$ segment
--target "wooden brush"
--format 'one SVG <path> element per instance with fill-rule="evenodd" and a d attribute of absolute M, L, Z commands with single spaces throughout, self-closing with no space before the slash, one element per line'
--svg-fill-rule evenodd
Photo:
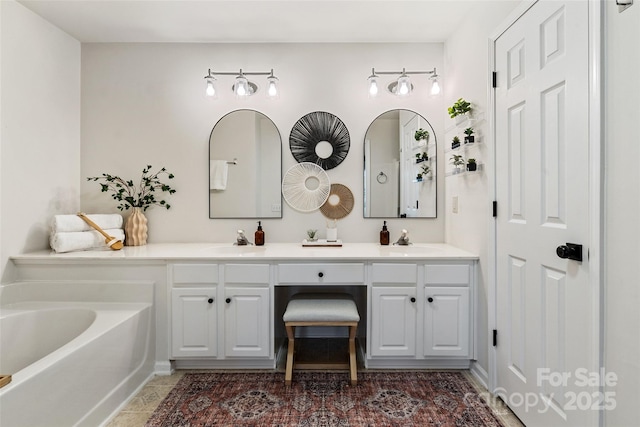
<path fill-rule="evenodd" d="M 79 212 L 76 214 L 88 224 L 100 233 L 105 237 L 105 242 L 110 249 L 114 250 L 118 250 L 122 249 L 124 245 L 122 241 L 114 237 L 109 235 L 90 219 L 82 212 Z"/>

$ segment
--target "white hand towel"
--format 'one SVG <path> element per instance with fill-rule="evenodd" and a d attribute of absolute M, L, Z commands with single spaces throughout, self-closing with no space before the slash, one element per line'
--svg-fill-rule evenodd
<path fill-rule="evenodd" d="M 55 215 L 52 220 L 51 229 L 51 233 L 91 231 L 94 230 L 91 226 L 87 224 L 84 220 L 76 215 Z M 92 215 L 85 215 L 104 230 L 109 229 L 115 229 L 122 228 L 123 222 L 123 217 L 119 214 L 90 214 Z"/>
<path fill-rule="evenodd" d="M 226 160 L 210 160 L 210 190 L 225 190 L 227 185 L 228 173 L 228 165 Z"/>
<path fill-rule="evenodd" d="M 94 231 L 66 232 L 52 233 L 50 236 L 50 243 L 51 247 L 55 252 L 59 253 L 75 251 L 102 249 L 109 249 L 105 241 L 107 239 L 97 231 L 93 230 Z M 124 242 L 125 237 L 124 230 L 120 229 L 104 229 L 106 234 Z"/>

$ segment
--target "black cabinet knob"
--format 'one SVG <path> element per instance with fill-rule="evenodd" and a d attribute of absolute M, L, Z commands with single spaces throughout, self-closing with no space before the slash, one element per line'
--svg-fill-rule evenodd
<path fill-rule="evenodd" d="M 210 304 L 214 302 L 214 299 L 213 298 L 209 298 L 208 301 L 209 305 Z"/>
<path fill-rule="evenodd" d="M 430 304 L 431 303 L 433 302 L 433 298 L 432 297 L 428 297 L 427 300 Z"/>
<path fill-rule="evenodd" d="M 226 298 L 225 302 L 226 300 L 226 303 L 230 303 L 231 302 L 231 298 Z"/>
<path fill-rule="evenodd" d="M 416 298 L 415 297 L 411 297 L 410 300 L 413 304 L 414 303 L 416 302 Z"/>
<path fill-rule="evenodd" d="M 318 275 L 318 277 L 322 278 L 324 276 L 323 272 L 319 272 Z"/>

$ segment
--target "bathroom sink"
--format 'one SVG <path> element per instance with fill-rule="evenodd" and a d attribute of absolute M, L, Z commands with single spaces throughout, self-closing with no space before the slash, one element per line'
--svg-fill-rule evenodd
<path fill-rule="evenodd" d="M 246 245 L 248 246 L 228 245 L 229 246 L 223 245 L 221 246 L 213 246 L 204 248 L 204 251 L 209 252 L 220 255 L 235 255 L 239 256 L 246 255 L 258 255 L 265 252 L 265 246 Z"/>

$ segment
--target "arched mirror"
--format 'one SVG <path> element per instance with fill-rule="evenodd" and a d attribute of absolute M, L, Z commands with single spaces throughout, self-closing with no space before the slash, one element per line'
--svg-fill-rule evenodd
<path fill-rule="evenodd" d="M 364 150 L 365 155 L 364 170 L 364 218 L 435 218 L 437 214 L 437 161 L 436 157 L 437 149 L 435 132 L 429 122 L 422 116 L 410 110 L 399 109 L 386 112 L 377 117 L 370 125 L 365 135 Z"/>
<path fill-rule="evenodd" d="M 252 110 L 244 109 L 228 113 L 217 122 L 210 135 L 209 154 L 209 218 L 282 218 L 281 182 L 282 176 L 281 156 L 282 146 L 280 133 L 274 123 L 265 114 Z"/>

